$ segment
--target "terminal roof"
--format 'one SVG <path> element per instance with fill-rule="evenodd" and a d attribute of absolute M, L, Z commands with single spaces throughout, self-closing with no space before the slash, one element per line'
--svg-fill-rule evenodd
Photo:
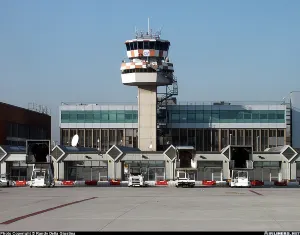
<path fill-rule="evenodd" d="M 117 148 L 124 153 L 139 152 L 140 152 L 142 151 L 138 148 L 129 147 L 118 145 L 116 145 Z"/>
<path fill-rule="evenodd" d="M 70 154 L 79 153 L 99 153 L 99 152 L 96 148 L 80 147 L 67 146 L 61 145 L 59 145 L 57 146 L 67 154 L 72 153 Z"/>
<path fill-rule="evenodd" d="M 15 146 L 5 145 L 1 145 L 1 147 L 5 152 L 9 154 L 12 153 L 26 153 L 26 147 L 24 146 Z"/>

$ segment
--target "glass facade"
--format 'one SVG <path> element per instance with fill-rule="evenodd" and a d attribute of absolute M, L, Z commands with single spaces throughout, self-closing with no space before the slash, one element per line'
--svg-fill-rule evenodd
<path fill-rule="evenodd" d="M 138 111 L 136 110 L 97 110 L 89 111 L 91 110 L 77 111 L 68 111 L 62 110 L 61 113 L 61 123 L 137 123 L 138 121 Z"/>
<path fill-rule="evenodd" d="M 163 151 L 171 144 L 175 146 L 182 145 L 187 145 L 194 146 L 197 151 L 218 151 L 230 144 L 235 145 L 252 145 L 255 151 L 262 151 L 268 148 L 288 144 L 288 134 L 285 126 L 287 125 L 285 106 L 276 104 L 244 105 L 228 104 L 224 105 L 208 104 L 201 105 L 195 104 L 186 104 L 168 105 L 167 110 L 164 114 L 158 113 L 157 118 L 159 123 L 170 124 L 165 126 L 164 130 L 158 129 L 157 140 L 157 151 Z M 68 110 L 61 110 L 61 144 L 66 145 L 70 145 L 71 137 L 77 133 L 80 138 L 80 146 L 98 148 L 102 151 L 106 151 L 114 144 L 132 147 L 138 147 L 138 137 L 136 126 L 126 126 L 100 125 L 93 127 L 93 125 L 86 126 L 83 124 L 119 123 L 123 124 L 138 123 L 138 112 L 136 105 L 112 105 L 108 106 L 86 105 L 80 105 Z M 202 124 L 220 123 L 214 127 L 207 125 L 200 127 L 197 123 Z M 195 128 L 187 123 L 195 124 Z M 63 125 L 68 123 L 76 125 Z M 260 128 L 260 123 L 265 125 Z"/>
<path fill-rule="evenodd" d="M 126 129 L 61 129 L 61 144 L 65 146 L 70 146 L 72 137 L 77 133 L 79 136 L 79 141 L 78 146 L 85 147 L 97 148 L 101 151 L 106 151 L 114 145 L 120 145 L 137 148 L 138 146 L 137 129 L 128 128 Z"/>
<path fill-rule="evenodd" d="M 268 148 L 279 146 L 287 144 L 285 138 L 286 133 L 285 129 L 198 129 L 176 128 L 168 129 L 168 133 L 163 137 L 158 137 L 157 151 L 162 151 L 166 150 L 170 144 L 177 146 L 181 145 L 194 146 L 197 151 L 218 151 L 230 144 L 233 145 L 252 145 L 255 152 L 256 151 L 262 151 Z M 66 146 L 70 145 L 72 136 L 78 133 L 79 137 L 79 146 L 97 148 L 102 151 L 107 151 L 112 145 L 121 145 L 134 148 L 138 147 L 137 129 L 126 128 L 128 129 L 61 129 L 61 144 Z"/>
<path fill-rule="evenodd" d="M 136 173 L 140 173 L 141 169 L 145 181 L 150 181 L 165 180 L 165 161 L 155 161 L 151 160 L 151 161 L 144 160 L 142 161 L 123 161 L 122 163 L 123 167 L 122 167 L 124 170 L 125 164 L 128 168 L 129 172 Z M 128 175 L 124 173 L 124 171 L 123 170 L 122 180 L 128 180 Z"/>
<path fill-rule="evenodd" d="M 35 126 L 23 124 L 15 123 L 8 122 L 6 125 L 6 136 L 5 145 L 20 146 L 25 146 L 26 144 L 26 139 L 46 139 L 48 138 L 50 133 L 47 133 L 47 130 L 43 128 Z"/>
<path fill-rule="evenodd" d="M 285 110 L 189 110 L 181 110 L 179 105 L 178 107 L 174 107 L 170 110 L 168 110 L 168 123 L 285 123 Z M 66 111 L 64 109 L 61 113 L 61 123 L 138 123 L 138 110 L 104 110 L 90 111 L 86 110 L 84 111 Z"/>
<path fill-rule="evenodd" d="M 180 106 L 175 106 L 170 110 L 168 110 L 168 123 L 285 123 L 285 110 L 195 110 L 197 109 L 192 110 L 180 109 Z"/>
<path fill-rule="evenodd" d="M 64 166 L 65 168 L 65 180 L 75 180 L 73 181 L 80 180 L 88 180 L 107 181 L 108 179 L 108 162 L 106 161 L 81 161 L 83 162 L 77 161 L 66 161 Z"/>

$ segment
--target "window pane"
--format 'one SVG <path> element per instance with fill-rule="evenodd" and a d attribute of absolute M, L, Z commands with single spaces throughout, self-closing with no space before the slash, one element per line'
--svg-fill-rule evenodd
<path fill-rule="evenodd" d="M 145 41 L 144 44 L 144 49 L 150 49 L 150 46 L 148 41 Z"/>
<path fill-rule="evenodd" d="M 125 115 L 124 111 L 117 111 L 117 122 L 119 123 L 123 123 L 125 119 Z"/>
<path fill-rule="evenodd" d="M 136 49 L 143 49 L 143 42 L 138 42 L 138 48 Z"/>
<path fill-rule="evenodd" d="M 116 123 L 117 118 L 117 114 L 116 111 L 109 111 L 109 121 L 112 123 Z"/>
<path fill-rule="evenodd" d="M 109 115 L 107 111 L 101 111 L 101 121 L 103 122 L 107 122 L 109 119 Z"/>

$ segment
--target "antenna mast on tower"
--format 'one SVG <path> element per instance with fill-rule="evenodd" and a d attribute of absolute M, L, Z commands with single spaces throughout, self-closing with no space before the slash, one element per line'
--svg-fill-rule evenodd
<path fill-rule="evenodd" d="M 150 35 L 150 18 L 148 16 L 148 35 Z"/>

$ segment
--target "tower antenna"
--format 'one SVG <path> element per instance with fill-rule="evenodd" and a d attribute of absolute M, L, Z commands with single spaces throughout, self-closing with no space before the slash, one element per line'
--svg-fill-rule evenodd
<path fill-rule="evenodd" d="M 161 37 L 162 31 L 162 30 L 164 26 L 162 25 L 158 31 L 158 32 Z"/>
<path fill-rule="evenodd" d="M 150 18 L 148 16 L 148 35 L 150 35 Z"/>

